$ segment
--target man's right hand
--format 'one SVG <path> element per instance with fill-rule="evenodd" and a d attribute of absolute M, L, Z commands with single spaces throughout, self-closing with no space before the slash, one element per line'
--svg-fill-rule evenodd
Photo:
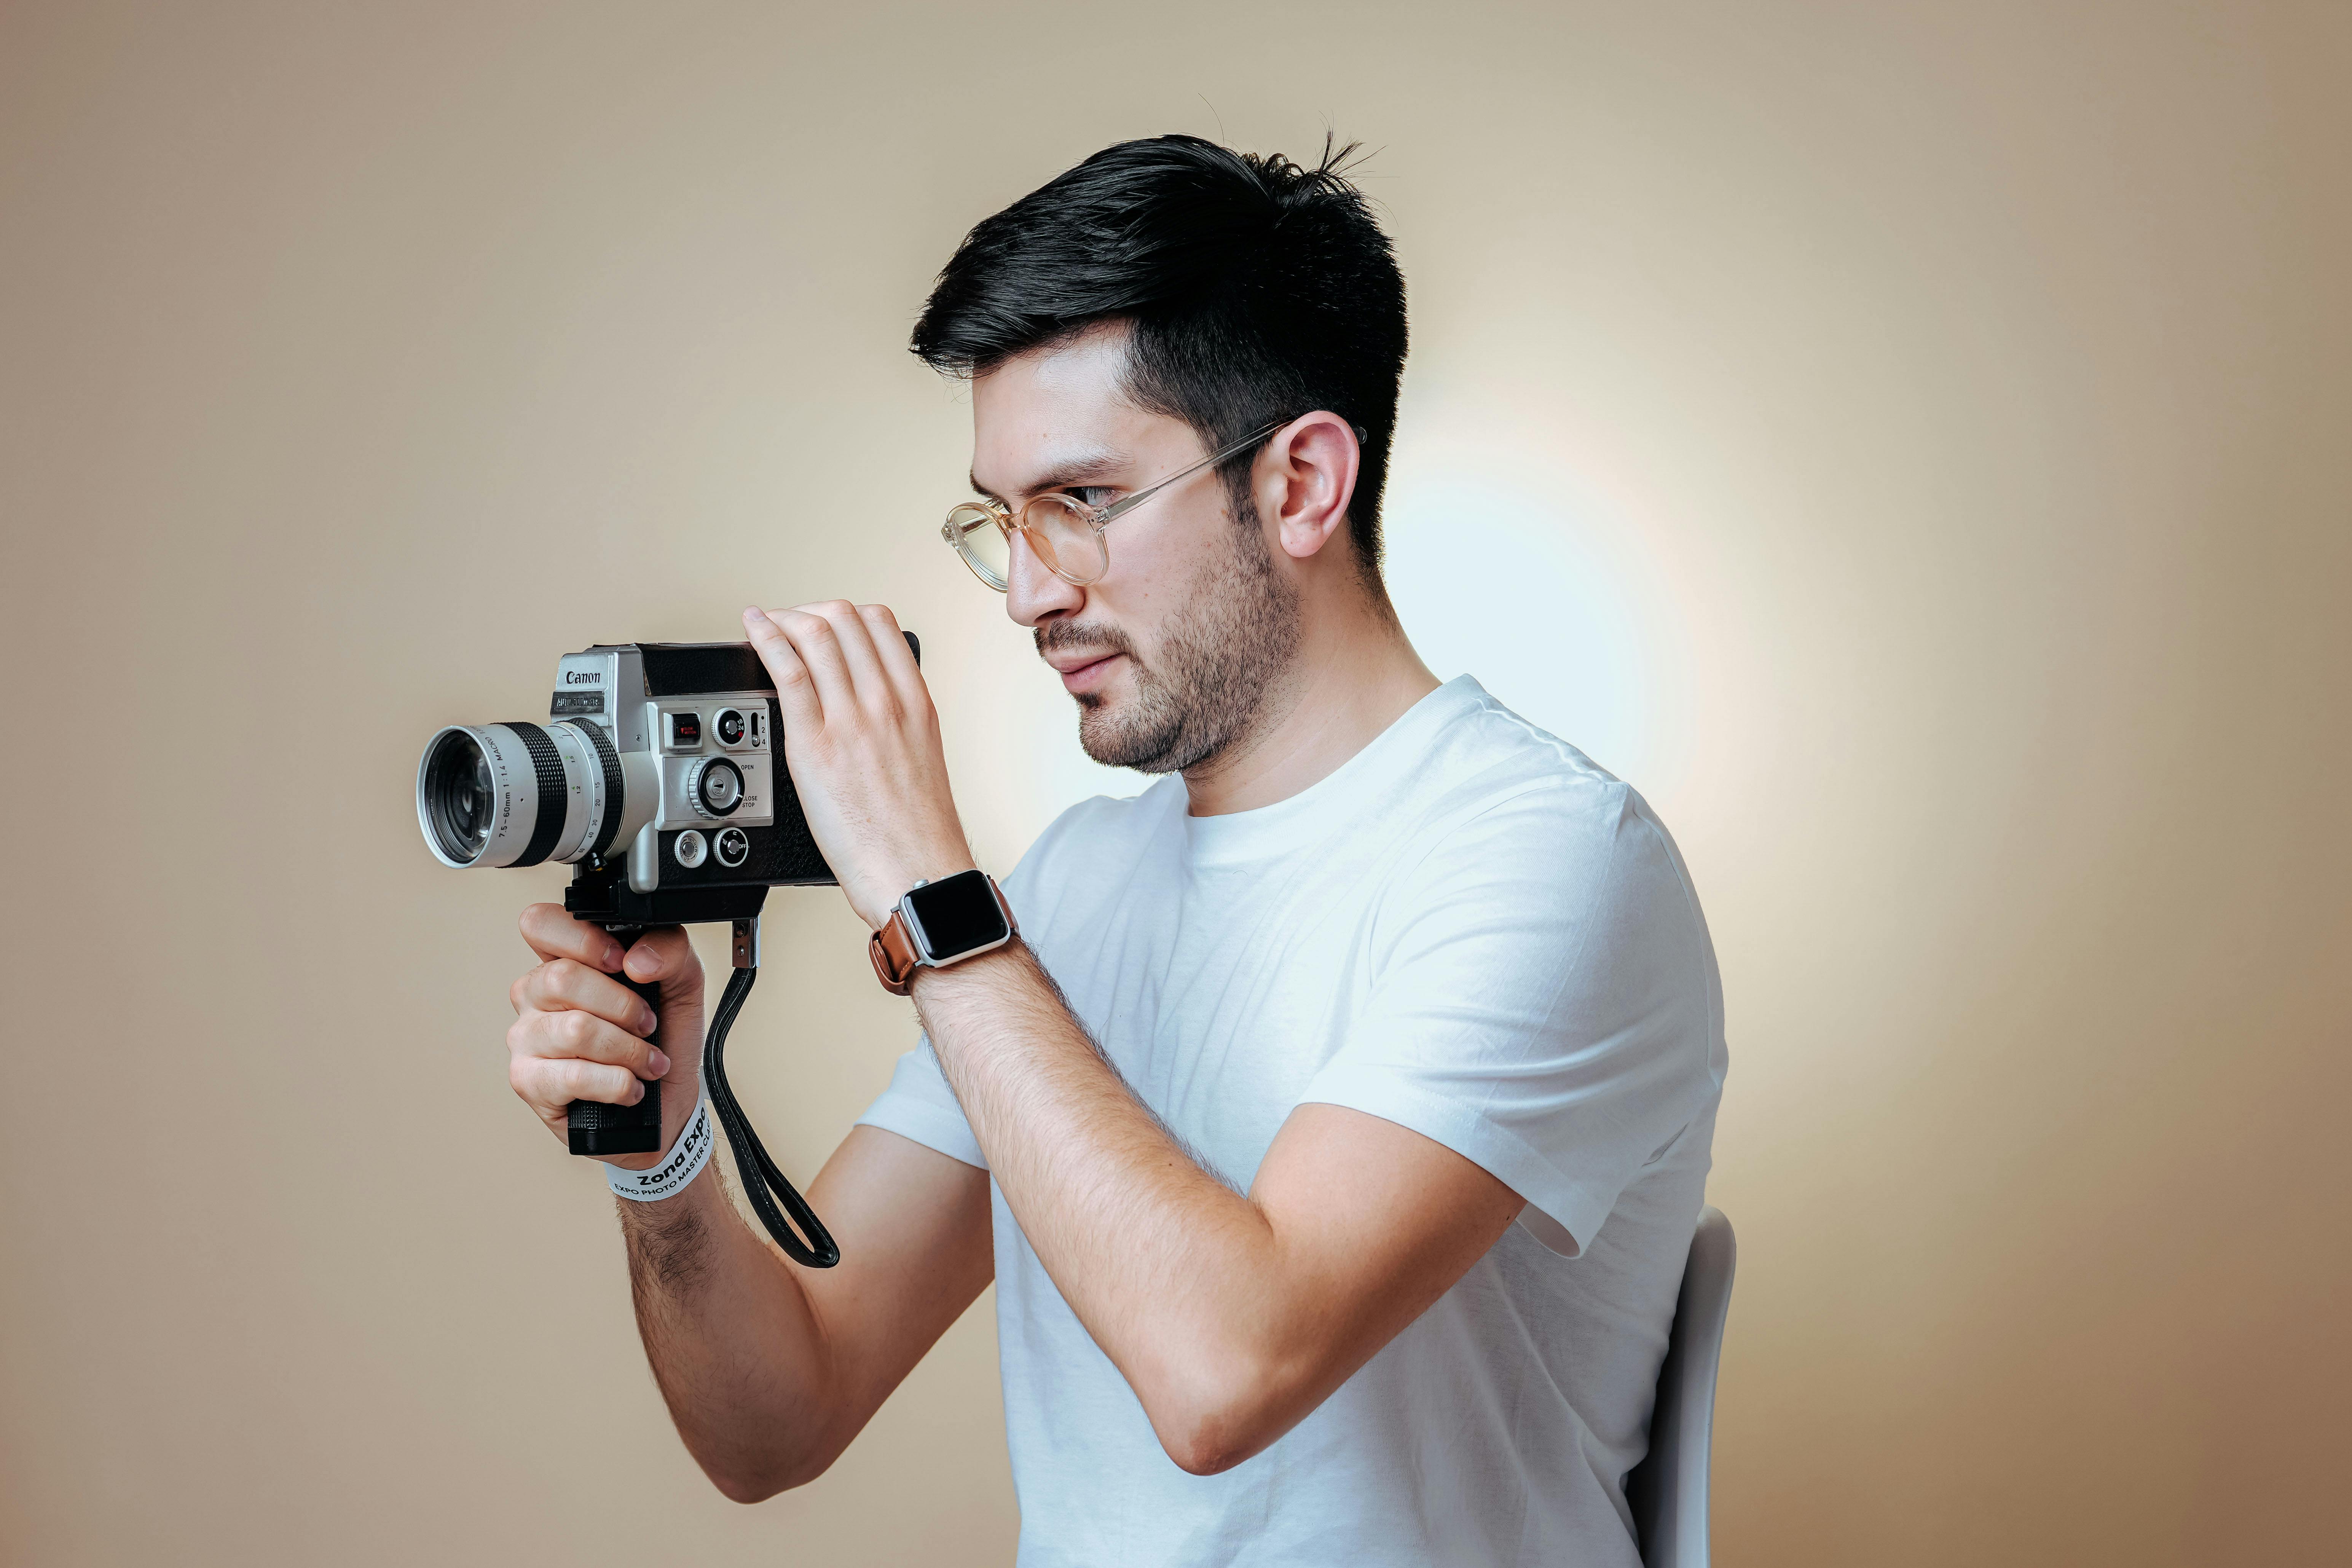
<path fill-rule="evenodd" d="M 509 992 L 518 1018 L 508 1033 L 511 1088 L 560 1141 L 567 1138 L 568 1104 L 577 1099 L 631 1105 L 642 1099 L 644 1079 L 659 1078 L 663 1084 L 663 1149 L 674 1142 L 697 1105 L 704 1001 L 702 969 L 681 927 L 649 930 L 627 948 L 596 926 L 576 921 L 558 904 L 538 903 L 525 909 L 520 934 L 542 963 L 520 977 Z M 661 984 L 658 1029 L 653 1011 L 615 975 L 625 974 L 631 980 Z M 663 1157 L 659 1152 L 604 1158 L 626 1169 L 647 1169 Z"/>

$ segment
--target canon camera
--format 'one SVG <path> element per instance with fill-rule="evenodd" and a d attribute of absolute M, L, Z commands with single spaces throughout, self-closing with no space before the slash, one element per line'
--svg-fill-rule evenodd
<path fill-rule="evenodd" d="M 560 659 L 546 721 L 445 726 L 426 745 L 417 773 L 416 806 L 426 845 L 443 864 L 457 868 L 575 864 L 565 907 L 583 920 L 639 927 L 755 917 L 770 886 L 825 884 L 835 880 L 809 833 L 783 763 L 781 711 L 766 669 L 749 643 L 597 645 Z"/>
<path fill-rule="evenodd" d="M 735 1152 L 755 1210 L 789 1257 L 822 1268 L 838 1258 L 830 1237 L 765 1153 L 725 1083 L 723 1037 L 757 971 L 759 915 L 770 887 L 835 881 L 810 833 L 785 766 L 782 715 L 771 677 L 749 643 L 599 645 L 560 658 L 546 720 L 446 726 L 428 741 L 416 773 L 416 813 L 426 845 L 442 864 L 456 868 L 569 864 L 576 868 L 563 900 L 567 911 L 628 942 L 649 926 L 731 921 L 735 972 L 704 1042 L 704 1084 Z M 660 1085 L 649 1082 L 636 1106 L 573 1101 L 567 1120 L 572 1153 L 607 1156 L 660 1150 Z M 805 1245 L 784 1226 L 770 1191 L 808 1236 Z M 625 982 L 658 1011 L 657 987 Z"/>

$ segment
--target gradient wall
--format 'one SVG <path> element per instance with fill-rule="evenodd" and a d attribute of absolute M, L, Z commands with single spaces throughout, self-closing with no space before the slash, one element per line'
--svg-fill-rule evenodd
<path fill-rule="evenodd" d="M 1733 1565 L 2287 1563 L 2336 1556 L 2348 1366 L 2347 675 L 2352 672 L 2350 20 L 2342 6 L 2181 4 L 1474 5 L 40 5 L 11 0 L 0 12 L 0 508 L 5 524 L 8 1194 L 0 1215 L 0 1555 L 21 1563 L 1004 1563 L 1014 1537 L 987 1304 L 969 1315 L 823 1482 L 749 1510 L 720 1500 L 673 1439 L 635 1342 L 610 1202 L 513 1103 L 502 1080 L 515 910 L 561 873 L 447 875 L 416 842 L 410 772 L 437 722 L 532 715 L 557 653 L 596 640 L 733 637 L 742 603 L 878 597 L 923 633 L 967 820 L 1000 871 L 1065 803 L 1121 782 L 1079 758 L 1065 697 L 934 532 L 968 460 L 968 405 L 902 351 L 927 280 L 967 226 L 1108 140 L 1179 129 L 1304 154 L 1332 127 L 1361 140 L 1412 284 L 1414 330 L 1391 515 L 1397 600 L 1440 674 L 1467 671 L 1647 791 L 1682 838 L 1721 949 L 1734 1056 L 1712 1192 L 1742 1237 L 1717 1436 L 1719 1558 Z M 738 1038 L 745 1098 L 792 1171 L 810 1174 L 910 1037 L 835 895 L 777 896 L 766 973 Z"/>

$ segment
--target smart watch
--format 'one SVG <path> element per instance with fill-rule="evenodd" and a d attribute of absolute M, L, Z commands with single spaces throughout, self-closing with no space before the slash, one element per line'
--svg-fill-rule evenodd
<path fill-rule="evenodd" d="M 921 881 L 900 900 L 889 919 L 869 942 L 869 954 L 881 984 L 894 995 L 908 995 L 915 971 L 921 967 L 942 967 L 1006 945 L 1017 932 L 1017 924 L 994 879 L 974 868 L 933 881 Z"/>

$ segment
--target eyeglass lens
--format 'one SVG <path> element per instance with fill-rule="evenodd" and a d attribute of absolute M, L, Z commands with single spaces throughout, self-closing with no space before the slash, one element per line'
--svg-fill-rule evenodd
<path fill-rule="evenodd" d="M 1050 493 L 1034 498 L 1024 509 L 1019 521 L 1042 564 L 1066 580 L 1082 586 L 1101 578 L 1108 565 L 1104 541 L 1077 503 L 1066 497 Z M 1011 544 L 1009 533 L 986 509 L 969 504 L 956 509 L 950 521 L 958 549 L 990 585 L 1003 588 L 1010 583 Z"/>

